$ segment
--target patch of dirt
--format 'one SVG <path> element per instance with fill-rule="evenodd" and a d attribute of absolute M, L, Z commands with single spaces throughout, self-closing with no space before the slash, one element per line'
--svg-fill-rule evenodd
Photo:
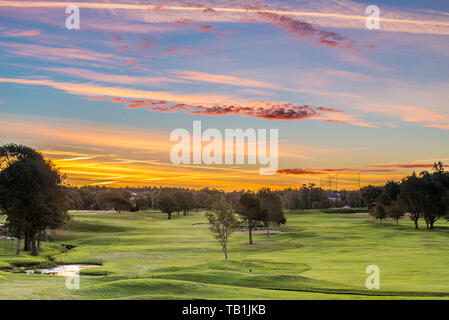
<path fill-rule="evenodd" d="M 194 226 L 205 226 L 209 227 L 210 225 L 211 224 L 203 223 L 197 223 L 199 224 L 194 224 Z"/>
<path fill-rule="evenodd" d="M 266 228 L 265 230 L 253 230 L 252 233 L 255 234 L 262 234 L 260 233 L 266 234 L 267 232 Z M 284 231 L 279 230 L 269 230 L 270 235 L 272 233 L 280 233 Z M 232 232 L 234 233 L 249 233 L 249 231 L 247 230 L 241 230 L 237 231 Z"/>
<path fill-rule="evenodd" d="M 362 213 L 353 213 L 353 215 L 362 216 L 369 216 L 369 213 L 365 212 L 360 212 Z"/>
<path fill-rule="evenodd" d="M 114 213 L 117 211 L 76 211 L 72 213 L 83 215 L 90 215 L 101 214 Z"/>

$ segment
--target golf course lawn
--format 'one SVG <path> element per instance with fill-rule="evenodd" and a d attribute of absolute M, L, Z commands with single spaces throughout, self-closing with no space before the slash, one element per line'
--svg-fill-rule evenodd
<path fill-rule="evenodd" d="M 287 224 L 280 228 L 285 232 L 273 234 L 268 238 L 263 234 L 253 234 L 255 245 L 248 245 L 248 234 L 235 233 L 228 244 L 229 260 L 225 260 L 220 244 L 213 238 L 207 226 L 195 224 L 207 223 L 204 213 L 200 211 L 168 220 L 167 215 L 157 211 L 130 213 L 110 213 L 84 214 L 72 211 L 73 217 L 64 230 L 53 231 L 50 235 L 50 241 L 44 244 L 40 256 L 32 257 L 27 252 L 15 257 L 15 240 L 0 240 L 0 299 L 417 299 L 449 299 L 449 225 L 444 220 L 437 222 L 435 230 L 426 230 L 424 221 L 420 221 L 422 230 L 415 230 L 409 219 L 402 219 L 398 226 L 391 220 L 373 223 L 372 217 L 349 214 L 328 214 L 315 210 L 286 212 Z M 80 290 L 70 290 L 65 287 L 66 277 L 24 273 L 21 264 L 49 261 L 66 264 L 101 264 L 101 267 L 81 270 Z M 380 290 L 366 290 L 366 267 L 374 264 L 380 268 Z M 68 251 L 62 244 L 75 246 Z"/>

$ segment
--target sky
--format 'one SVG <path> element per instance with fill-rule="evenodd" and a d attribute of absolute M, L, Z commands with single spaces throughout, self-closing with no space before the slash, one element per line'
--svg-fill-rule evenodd
<path fill-rule="evenodd" d="M 449 162 L 449 1 L 382 0 L 371 2 L 341 0 L 251 1 L 247 0 L 161 1 L 0 1 L 0 144 L 15 142 L 35 148 L 51 159 L 72 185 L 139 186 L 143 185 L 200 188 L 207 187 L 227 190 L 298 187 L 305 183 L 314 183 L 323 187 L 353 189 L 370 184 L 380 185 L 389 180 L 399 180 L 414 171 L 430 170 L 435 161 Z M 193 121 L 201 121 L 202 129 L 277 129 L 279 134 L 279 165 L 274 175 L 259 175 L 259 164 L 173 164 L 170 160 L 170 133 L 179 127 L 192 132 Z M 66 26 L 68 4 L 79 7 L 80 28 L 69 30 Z M 367 5 L 376 5 L 379 9 L 379 29 L 367 29 Z"/>

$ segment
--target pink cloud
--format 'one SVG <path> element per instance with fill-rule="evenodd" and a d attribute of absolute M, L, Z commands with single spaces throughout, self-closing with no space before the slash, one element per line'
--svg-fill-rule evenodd
<path fill-rule="evenodd" d="M 41 31 L 39 30 L 19 30 L 13 29 L 15 30 L 10 30 L 3 32 L 3 35 L 9 37 L 33 37 L 41 35 Z"/>
<path fill-rule="evenodd" d="M 273 26 L 282 29 L 295 36 L 296 39 L 305 39 L 310 38 L 315 39 L 318 45 L 332 47 L 350 49 L 354 49 L 355 47 L 353 41 L 334 32 L 327 31 L 314 27 L 312 24 L 289 17 L 269 12 L 258 12 L 261 16 L 272 22 Z"/>
<path fill-rule="evenodd" d="M 128 109 L 133 109 L 146 107 L 150 106 L 163 105 L 167 104 L 167 102 L 162 100 L 158 101 L 148 100 L 150 99 L 144 100 L 124 100 L 120 98 L 110 98 L 111 103 L 112 102 L 121 103 L 128 103 L 129 105 L 125 107 Z"/>
<path fill-rule="evenodd" d="M 92 101 L 104 101 L 108 99 L 104 97 L 103 97 L 88 97 L 87 100 Z"/>
<path fill-rule="evenodd" d="M 194 105 L 182 103 L 178 103 L 170 104 L 165 101 L 143 100 L 129 100 L 125 101 L 120 98 L 110 98 L 112 102 L 128 103 L 126 109 L 132 109 L 146 107 L 148 111 L 167 113 L 174 113 L 183 112 L 191 114 L 198 114 L 212 116 L 218 116 L 234 114 L 270 120 L 299 120 L 310 119 L 319 120 L 325 122 L 332 122 L 340 124 L 349 124 L 359 126 L 371 126 L 359 121 L 352 115 L 347 115 L 342 117 L 343 111 L 332 108 L 318 107 L 314 108 L 307 105 L 301 106 L 297 106 L 290 103 L 273 103 L 263 102 L 251 104 L 233 105 Z"/>
<path fill-rule="evenodd" d="M 211 25 L 202 25 L 197 29 L 200 31 L 210 31 L 214 29 L 215 29 L 215 27 Z"/>

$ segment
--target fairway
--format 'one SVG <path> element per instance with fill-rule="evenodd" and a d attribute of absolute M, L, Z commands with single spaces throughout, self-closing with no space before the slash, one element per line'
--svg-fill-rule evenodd
<path fill-rule="evenodd" d="M 196 211 L 187 217 L 174 215 L 170 221 L 159 210 L 133 213 L 117 213 L 101 212 L 86 214 L 72 211 L 73 217 L 64 230 L 54 231 L 39 256 L 33 257 L 24 252 L 18 257 L 14 255 L 15 241 L 0 239 L 0 299 L 415 299 L 449 299 L 449 280 L 447 247 L 449 240 L 449 225 L 444 221 L 438 221 L 435 230 L 415 230 L 409 219 L 401 219 L 398 226 L 390 220 L 374 224 L 371 217 L 351 214 L 329 214 L 316 210 L 286 212 L 287 224 L 282 227 L 283 232 L 270 235 L 253 234 L 255 245 L 248 245 L 248 234 L 234 233 L 228 245 L 229 260 L 225 261 L 220 245 L 213 238 L 207 226 L 204 211 Z M 64 277 L 24 273 L 19 265 L 50 262 L 69 264 L 101 264 L 101 267 L 81 270 L 80 290 L 67 290 Z M 365 270 L 368 265 L 377 265 L 380 270 L 380 290 L 366 290 L 365 283 L 367 276 Z M 72 245 L 73 249 L 66 249 L 61 245 Z"/>

